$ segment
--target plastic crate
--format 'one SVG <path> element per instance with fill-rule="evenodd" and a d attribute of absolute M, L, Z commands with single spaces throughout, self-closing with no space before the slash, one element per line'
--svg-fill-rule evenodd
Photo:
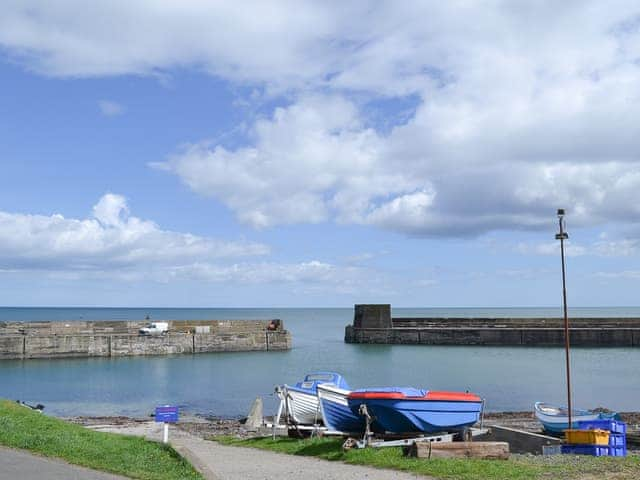
<path fill-rule="evenodd" d="M 617 447 L 610 446 L 608 447 L 610 456 L 626 456 L 627 452 L 626 445 Z"/>
<path fill-rule="evenodd" d="M 610 455 L 613 456 L 626 456 L 627 454 L 627 450 L 626 446 L 622 447 L 609 447 L 610 449 Z"/>
<path fill-rule="evenodd" d="M 585 445 L 565 444 L 561 446 L 561 453 L 564 454 L 585 455 L 598 456 L 626 456 L 627 454 L 626 446 L 615 447 L 611 446 L 595 445 Z"/>
<path fill-rule="evenodd" d="M 610 431 L 598 429 L 592 430 L 585 430 L 567 429 L 565 432 L 565 437 L 567 444 L 571 444 L 576 445 L 576 444 L 587 445 L 609 445 Z"/>
<path fill-rule="evenodd" d="M 561 445 L 557 444 L 559 445 L 543 445 L 542 448 L 542 454 L 546 456 L 547 455 L 557 455 L 562 453 L 561 449 Z"/>
<path fill-rule="evenodd" d="M 615 420 L 608 419 L 604 420 L 599 420 L 581 421 L 577 422 L 578 429 L 588 430 L 589 429 L 598 429 L 607 430 L 613 433 L 620 434 L 626 434 L 626 423 Z"/>
<path fill-rule="evenodd" d="M 609 439 L 609 446 L 614 447 L 626 447 L 626 435 L 624 434 L 610 434 Z"/>
<path fill-rule="evenodd" d="M 562 454 L 586 455 L 597 456 L 610 456 L 610 447 L 606 446 L 596 445 L 576 445 L 566 444 L 561 446 L 561 450 Z"/>

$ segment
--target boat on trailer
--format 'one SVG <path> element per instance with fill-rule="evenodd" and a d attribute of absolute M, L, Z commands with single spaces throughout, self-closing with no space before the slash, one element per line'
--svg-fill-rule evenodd
<path fill-rule="evenodd" d="M 566 407 L 562 407 L 556 406 L 542 402 L 536 402 L 534 405 L 534 413 L 536 418 L 542 425 L 544 430 L 548 433 L 555 435 L 559 435 L 563 434 L 564 430 L 569 429 L 568 410 Z M 575 429 L 579 426 L 578 422 L 585 421 L 615 419 L 619 419 L 619 415 L 614 412 L 607 413 L 605 412 L 597 412 L 586 410 L 572 409 L 571 429 Z"/>
<path fill-rule="evenodd" d="M 333 372 L 314 372 L 305 376 L 304 380 L 293 385 L 286 384 L 276 388 L 276 393 L 280 399 L 280 404 L 276 418 L 276 423 L 278 423 L 283 412 L 296 424 L 301 425 L 316 425 L 323 419 L 320 410 L 317 389 L 319 385 L 332 385 L 344 390 L 349 390 L 348 384 L 340 374 Z"/>
<path fill-rule="evenodd" d="M 347 434 L 364 434 L 366 427 L 366 420 L 364 416 L 354 414 L 349 407 L 348 400 L 348 396 L 351 392 L 346 384 L 342 387 L 326 383 L 317 385 L 317 393 L 320 411 L 324 425 L 332 432 L 339 432 Z M 382 433 L 384 430 L 374 420 L 370 426 L 372 431 Z"/>
<path fill-rule="evenodd" d="M 457 431 L 463 431 L 475 424 L 479 420 L 483 407 L 483 400 L 475 394 L 463 392 L 430 391 L 408 387 L 384 387 L 354 390 L 347 397 L 349 409 L 356 415 L 362 415 L 362 406 L 366 407 L 366 415 L 373 417 L 378 424 L 387 432 L 398 433 L 418 432 L 431 433 Z"/>

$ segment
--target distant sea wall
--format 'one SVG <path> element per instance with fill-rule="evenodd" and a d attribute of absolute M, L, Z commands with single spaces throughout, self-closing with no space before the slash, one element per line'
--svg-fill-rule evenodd
<path fill-rule="evenodd" d="M 73 357 L 110 357 L 148 355 L 189 354 L 215 352 L 261 351 L 278 351 L 291 349 L 291 335 L 284 327 L 282 321 L 277 320 L 218 320 L 196 321 L 169 321 L 169 332 L 163 335 L 140 335 L 137 331 L 148 323 L 132 321 L 0 322 L 0 359 L 68 358 Z"/>
<path fill-rule="evenodd" d="M 527 346 L 564 346 L 564 333 L 563 318 L 392 318 L 390 304 L 375 305 L 355 305 L 353 324 L 345 327 L 345 342 L 364 344 L 447 345 Z M 640 347 L 640 318 L 570 318 L 570 342 L 572 346 L 599 347 Z"/>

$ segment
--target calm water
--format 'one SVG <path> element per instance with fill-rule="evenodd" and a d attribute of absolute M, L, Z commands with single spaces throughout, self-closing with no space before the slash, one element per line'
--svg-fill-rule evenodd
<path fill-rule="evenodd" d="M 316 370 L 340 371 L 354 388 L 387 385 L 412 386 L 434 389 L 470 390 L 485 397 L 488 410 L 529 410 L 536 400 L 565 404 L 564 352 L 562 348 L 463 347 L 347 345 L 343 341 L 344 327 L 352 321 L 353 309 L 196 309 L 0 308 L 0 321 L 142 319 L 148 314 L 154 319 L 241 319 L 282 318 L 293 336 L 293 350 L 286 352 L 256 352 L 132 358 L 7 361 L 0 361 L 0 397 L 45 404 L 47 413 L 58 415 L 114 415 L 147 416 L 157 404 L 174 403 L 194 413 L 230 416 L 245 415 L 256 395 L 263 396 L 267 413 L 275 409 L 274 384 L 295 382 L 308 372 Z M 572 349 L 572 374 L 575 406 L 587 408 L 603 406 L 622 411 L 640 410 L 640 348 Z M 560 309 L 422 309 L 393 309 L 394 316 L 560 316 Z M 571 310 L 573 316 L 640 316 L 640 308 L 591 308 Z"/>

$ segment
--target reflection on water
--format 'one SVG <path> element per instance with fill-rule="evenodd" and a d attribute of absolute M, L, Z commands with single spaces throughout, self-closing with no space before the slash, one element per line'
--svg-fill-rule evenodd
<path fill-rule="evenodd" d="M 287 352 L 257 352 L 148 357 L 6 361 L 0 361 L 0 397 L 45 404 L 47 412 L 59 415 L 116 415 L 147 416 L 157 404 L 176 403 L 193 412 L 223 416 L 245 415 L 256 395 L 264 396 L 266 412 L 275 409 L 274 384 L 298 381 L 307 372 L 315 370 L 336 370 L 343 374 L 352 387 L 402 385 L 436 389 L 470 390 L 485 397 L 489 410 L 530 410 L 536 400 L 564 403 L 564 351 L 560 348 L 349 345 L 343 343 L 344 326 L 352 321 L 353 309 L 174 309 L 168 310 L 138 309 L 93 309 L 89 314 L 82 309 L 55 309 L 57 318 L 109 318 L 110 311 L 117 318 L 137 318 L 151 311 L 152 318 L 282 318 L 293 334 L 294 348 Z M 589 408 L 601 405 L 620 410 L 640 410 L 640 349 L 624 348 L 590 349 L 578 347 L 572 351 L 572 374 L 575 406 Z M 557 315 L 557 310 L 539 309 L 463 309 L 467 316 L 507 316 L 517 314 L 524 316 Z M 413 309 L 394 311 L 395 316 L 421 315 L 461 315 L 460 310 Z M 613 312 L 609 309 L 588 309 L 578 314 L 638 316 L 638 309 L 627 309 Z M 20 311 L 24 320 L 48 318 L 45 310 L 37 309 L 37 313 Z M 4 309 L 0 309 L 0 320 L 17 319 Z"/>

